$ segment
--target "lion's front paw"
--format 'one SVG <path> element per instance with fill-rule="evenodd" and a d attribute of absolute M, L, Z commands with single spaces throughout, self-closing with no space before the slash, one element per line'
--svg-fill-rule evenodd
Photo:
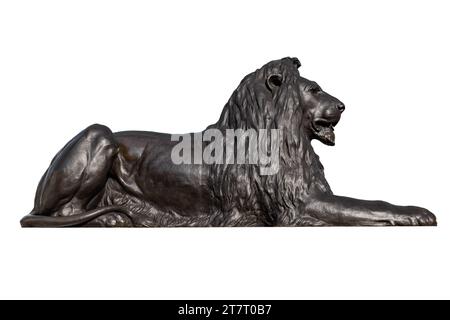
<path fill-rule="evenodd" d="M 396 217 L 393 222 L 394 225 L 411 226 L 436 226 L 437 224 L 436 216 L 428 210 L 424 208 L 412 206 L 404 207 L 404 213 L 397 216 Z"/>

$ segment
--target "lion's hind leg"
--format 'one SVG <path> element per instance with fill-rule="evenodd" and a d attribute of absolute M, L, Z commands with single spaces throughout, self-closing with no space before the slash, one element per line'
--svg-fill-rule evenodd
<path fill-rule="evenodd" d="M 31 215 L 41 215 L 58 217 L 64 217 L 82 214 L 97 207 L 110 172 L 113 161 L 118 152 L 118 146 L 110 129 L 101 125 L 95 124 L 85 129 L 72 139 L 55 157 L 40 182 L 36 194 L 35 205 Z"/>

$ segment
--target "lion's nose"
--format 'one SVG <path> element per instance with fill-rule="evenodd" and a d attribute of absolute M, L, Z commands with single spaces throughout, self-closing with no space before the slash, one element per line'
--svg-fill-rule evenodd
<path fill-rule="evenodd" d="M 342 103 L 340 103 L 336 105 L 337 109 L 342 113 L 345 109 L 345 105 Z"/>

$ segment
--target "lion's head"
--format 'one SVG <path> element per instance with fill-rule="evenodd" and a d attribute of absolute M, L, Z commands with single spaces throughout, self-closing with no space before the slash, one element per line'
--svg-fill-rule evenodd
<path fill-rule="evenodd" d="M 220 127 L 245 129 L 252 128 L 258 129 L 265 128 L 283 128 L 295 136 L 305 135 L 309 140 L 316 139 L 327 145 L 334 145 L 335 141 L 334 128 L 340 120 L 341 114 L 345 108 L 343 103 L 323 90 L 317 83 L 300 76 L 298 69 L 301 65 L 298 58 L 284 58 L 269 62 L 259 69 L 245 77 L 233 94 L 225 108 L 219 121 Z"/>
<path fill-rule="evenodd" d="M 215 165 L 213 172 L 220 182 L 213 185 L 215 193 L 224 195 L 230 208 L 234 208 L 238 202 L 240 211 L 252 210 L 260 205 L 263 212 L 270 213 L 284 212 L 280 215 L 266 217 L 268 222 L 276 220 L 288 223 L 298 218 L 297 209 L 288 210 L 291 208 L 299 208 L 306 202 L 308 197 L 314 193 L 331 194 L 331 190 L 325 178 L 322 165 L 311 144 L 311 139 L 316 139 L 328 145 L 335 145 L 334 128 L 339 121 L 344 108 L 343 103 L 322 90 L 318 84 L 300 76 L 299 72 L 300 62 L 297 58 L 283 58 L 266 64 L 243 79 L 225 106 L 218 122 L 210 127 L 222 129 L 281 129 L 282 137 L 279 151 L 280 167 L 276 174 L 262 177 L 256 167 L 251 165 Z M 261 194 L 256 190 L 265 190 Z"/>

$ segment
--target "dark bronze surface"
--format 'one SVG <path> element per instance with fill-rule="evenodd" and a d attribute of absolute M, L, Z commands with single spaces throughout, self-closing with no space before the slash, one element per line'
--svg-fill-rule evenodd
<path fill-rule="evenodd" d="M 22 227 L 66 227 L 71 226 L 152 227 L 200 226 L 436 226 L 436 218 L 429 210 L 413 206 L 397 206 L 381 201 L 366 201 L 333 195 L 325 178 L 322 166 L 311 145 L 311 140 L 316 139 L 328 145 L 334 145 L 335 139 L 334 130 L 344 110 L 344 104 L 321 89 L 316 83 L 299 76 L 300 61 L 294 57 L 270 62 L 244 78 L 225 106 L 218 122 L 208 127 L 207 130 L 217 129 L 221 132 L 231 129 L 282 129 L 282 138 L 279 151 L 279 170 L 273 175 L 262 175 L 256 164 L 175 164 L 170 156 L 178 141 L 172 141 L 170 134 L 131 131 L 114 133 L 107 127 L 96 124 L 87 128 L 76 136 L 56 155 L 39 183 L 32 212 L 21 220 Z"/>

